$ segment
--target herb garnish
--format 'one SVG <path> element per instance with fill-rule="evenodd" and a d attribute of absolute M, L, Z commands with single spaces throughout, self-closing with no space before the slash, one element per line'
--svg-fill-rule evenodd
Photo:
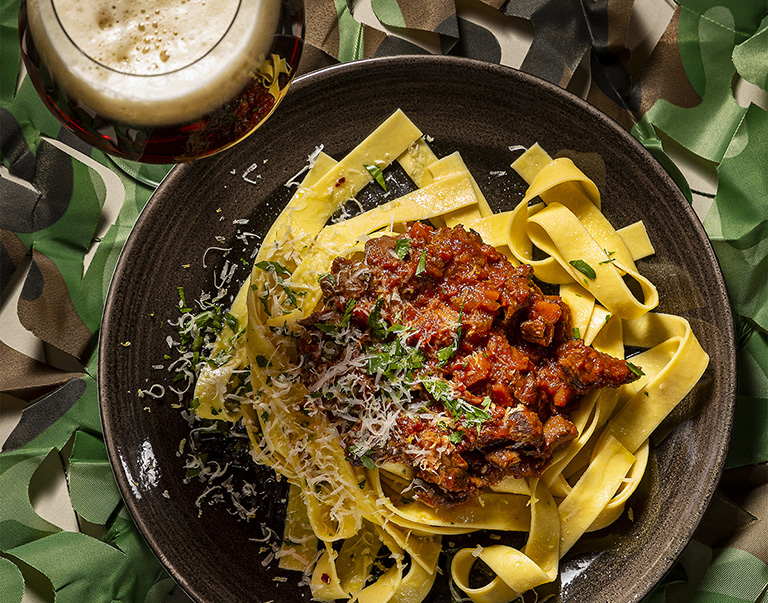
<path fill-rule="evenodd" d="M 349 452 L 359 459 L 365 467 L 372 470 L 376 468 L 374 460 L 369 456 L 371 452 L 370 449 L 366 449 L 362 446 L 354 444 L 349 446 Z"/>
<path fill-rule="evenodd" d="M 365 371 L 370 375 L 380 374 L 388 379 L 396 378 L 402 380 L 404 376 L 408 381 L 413 378 L 412 371 L 422 368 L 426 359 L 424 354 L 418 348 L 409 346 L 402 342 L 399 338 L 395 338 L 392 342 L 380 343 L 369 347 L 366 351 L 369 355 Z"/>
<path fill-rule="evenodd" d="M 266 260 L 255 263 L 255 267 L 265 271 L 271 271 L 275 273 L 275 278 L 284 291 L 289 304 L 295 308 L 298 308 L 298 298 L 306 295 L 306 291 L 295 291 L 290 287 L 285 284 L 283 277 L 290 277 L 292 274 L 288 268 L 278 262 Z M 271 316 L 267 303 L 267 299 L 269 295 L 269 288 L 265 285 L 267 291 L 264 298 L 259 297 L 265 308 L 267 314 Z"/>
<path fill-rule="evenodd" d="M 316 327 L 323 332 L 332 335 L 337 335 L 348 327 L 350 323 L 352 311 L 356 303 L 356 299 L 349 299 L 346 303 L 344 312 L 340 324 L 336 325 L 329 323 L 320 323 L 316 324 Z"/>
<path fill-rule="evenodd" d="M 276 274 L 281 276 L 290 277 L 291 273 L 286 267 L 278 262 L 266 260 L 255 263 L 255 267 L 259 268 L 265 271 L 273 270 Z"/>
<path fill-rule="evenodd" d="M 434 377 L 422 378 L 421 382 L 427 391 L 434 399 L 442 404 L 453 416 L 455 420 L 462 420 L 470 426 L 474 426 L 480 429 L 485 422 L 492 418 L 490 414 L 486 409 L 475 406 L 463 399 L 454 397 L 449 383 L 445 380 Z M 488 399 L 488 404 L 485 408 L 490 407 L 490 399 Z"/>
<path fill-rule="evenodd" d="M 626 362 L 627 366 L 631 372 L 635 375 L 639 377 L 645 375 L 641 368 L 628 361 Z"/>
<path fill-rule="evenodd" d="M 587 263 L 580 259 L 569 261 L 570 266 L 571 265 L 586 276 L 591 279 L 596 279 L 596 273 L 594 269 Z"/>
<path fill-rule="evenodd" d="M 421 253 L 420 259 L 415 273 L 416 275 L 420 275 L 421 273 L 425 272 L 426 268 L 426 249 L 423 249 Z"/>
<path fill-rule="evenodd" d="M 380 297 L 375 303 L 368 317 L 368 325 L 372 335 L 376 339 L 382 340 L 386 337 L 387 331 L 385 322 L 381 320 L 381 309 L 384 300 Z"/>
<path fill-rule="evenodd" d="M 397 240 L 395 246 L 395 252 L 400 260 L 404 260 L 410 250 L 411 240 L 406 237 Z"/>
<path fill-rule="evenodd" d="M 180 311 L 182 314 L 186 313 L 191 312 L 191 308 L 187 306 L 185 297 L 184 288 L 181 286 L 177 287 L 181 303 L 180 304 Z"/>
<path fill-rule="evenodd" d="M 335 325 L 328 322 L 320 322 L 314 325 L 324 333 L 328 333 L 328 335 L 337 335 L 346 329 L 349 325 L 349 323 L 352 318 L 352 310 L 357 302 L 357 300 L 352 299 L 348 299 L 347 304 L 344 308 L 344 313 L 341 318 L 341 322 L 339 324 Z"/>
<path fill-rule="evenodd" d="M 386 182 L 385 182 L 383 174 L 379 166 L 374 164 L 364 164 L 365 169 L 368 171 L 371 176 L 382 188 L 386 193 L 387 189 Z"/>
<path fill-rule="evenodd" d="M 438 360 L 438 367 L 442 367 L 446 365 L 451 358 L 457 353 L 462 331 L 463 304 L 459 314 L 458 323 L 455 332 L 455 336 L 451 344 L 442 348 L 437 352 Z"/>

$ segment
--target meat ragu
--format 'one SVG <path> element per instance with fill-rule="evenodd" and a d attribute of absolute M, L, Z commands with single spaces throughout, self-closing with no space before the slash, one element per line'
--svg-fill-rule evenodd
<path fill-rule="evenodd" d="M 368 240 L 362 260 L 336 258 L 330 273 L 321 278 L 323 297 L 320 309 L 301 323 L 304 329 L 298 343 L 303 378 L 310 392 L 305 402 L 305 412 L 323 412 L 331 419 L 353 464 L 400 462 L 415 469 L 414 495 L 430 506 L 447 506 L 462 502 L 482 488 L 497 483 L 505 476 L 539 476 L 555 453 L 578 435 L 568 415 L 593 388 L 616 387 L 636 379 L 626 362 L 597 351 L 573 337 L 570 309 L 559 296 L 545 295 L 535 283 L 530 265 L 516 267 L 475 233 L 459 227 L 434 229 L 421 223 L 411 223 L 405 235 Z"/>

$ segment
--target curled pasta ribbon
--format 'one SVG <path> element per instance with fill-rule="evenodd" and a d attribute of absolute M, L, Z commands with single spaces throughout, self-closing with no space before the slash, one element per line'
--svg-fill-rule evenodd
<path fill-rule="evenodd" d="M 571 491 L 563 500 L 558 507 L 560 519 L 560 556 L 564 555 L 589 528 L 615 495 L 635 460 L 635 456 L 615 438 L 609 435 L 598 446 L 588 467 Z"/>
<path fill-rule="evenodd" d="M 560 158 L 552 161 L 539 170 L 526 192 L 525 199 L 530 201 L 537 197 L 541 198 L 547 206 L 557 203 L 567 208 L 579 221 L 594 239 L 604 245 L 604 249 L 613 251 L 612 256 L 621 264 L 635 270 L 632 254 L 625 242 L 610 223 L 602 212 L 599 192 L 596 186 L 570 159 Z"/>
<path fill-rule="evenodd" d="M 703 374 L 709 362 L 709 358 L 694 335 L 687 320 L 678 316 L 656 313 L 650 313 L 642 317 L 624 322 L 625 345 L 651 348 L 631 358 L 633 362 L 642 367 L 645 375 L 633 383 L 623 387 L 623 392 L 632 395 L 611 420 L 608 428 L 610 433 L 632 452 L 636 451 L 660 423 L 697 383 Z"/>
<path fill-rule="evenodd" d="M 362 603 L 418 603 L 424 599 L 434 583 L 441 544 L 439 537 L 425 540 L 419 564 L 412 555 L 410 567 L 405 573 L 404 552 L 385 530 L 366 521 L 355 536 L 345 541 L 338 553 L 328 545 L 320 556 L 313 571 L 310 583 L 314 599 L 325 601 L 340 599 L 354 599 Z M 372 570 L 377 552 L 382 544 L 389 548 L 396 562 L 390 569 L 366 586 Z"/>
<path fill-rule="evenodd" d="M 537 279 L 556 284 L 576 282 L 583 286 L 611 312 L 623 318 L 637 318 L 658 305 L 658 294 L 653 284 L 637 272 L 634 260 L 653 251 L 637 227 L 627 229 L 624 236 L 642 250 L 631 250 L 622 235 L 614 229 L 600 210 L 600 195 L 594 183 L 567 158 L 551 159 L 539 146 L 535 145 L 512 165 L 530 184 L 525 196 L 512 213 L 509 228 L 509 247 L 518 261 L 533 265 Z M 645 299 L 641 302 L 636 299 L 622 279 L 626 274 L 640 284 Z M 534 245 L 550 256 L 542 260 L 533 260 Z M 578 268 L 578 262 L 586 263 L 596 275 L 588 274 Z M 540 197 L 546 206 L 529 206 L 529 202 Z"/>
<path fill-rule="evenodd" d="M 528 541 L 522 551 L 503 545 L 462 549 L 455 554 L 451 566 L 451 575 L 456 585 L 465 592 L 470 599 L 476 603 L 495 603 L 512 600 L 522 593 L 541 584 L 553 581 L 557 574 L 559 555 L 560 521 L 557 506 L 551 494 L 544 484 L 537 480 L 531 487 L 533 494 L 531 501 L 531 521 Z M 471 570 L 477 558 L 485 562 L 496 575 L 486 586 L 472 588 L 469 581 Z"/>
<path fill-rule="evenodd" d="M 631 496 L 638 487 L 646 469 L 649 456 L 650 446 L 647 439 L 635 454 L 635 461 L 631 466 L 623 480 L 622 480 L 616 493 L 605 506 L 586 531 L 589 532 L 600 530 L 608 526 L 618 519 L 624 511 L 625 506 Z"/>
<path fill-rule="evenodd" d="M 529 206 L 527 201 L 523 199 L 512 212 L 509 221 L 508 245 L 513 255 L 519 263 L 531 265 L 537 278 L 545 282 L 555 284 L 569 283 L 574 281 L 572 274 L 551 257 L 541 260 L 533 260 L 533 246 L 530 238 L 527 233 L 528 219 L 543 208 L 543 204 Z"/>
<path fill-rule="evenodd" d="M 626 243 L 625 236 L 619 235 L 601 211 L 601 200 L 598 188 L 570 159 L 564 158 L 553 159 L 536 143 L 510 166 L 530 185 L 523 200 L 527 203 L 538 197 L 546 204 L 560 203 L 572 211 L 596 240 L 607 243 L 605 249 L 611 249 L 622 264 L 634 268 L 633 259 L 639 259 Z M 639 242 L 634 239 L 633 233 L 629 233 L 633 242 Z"/>
<path fill-rule="evenodd" d="M 638 273 L 633 265 L 626 265 L 608 256 L 603 241 L 596 240 L 576 215 L 560 203 L 552 203 L 529 218 L 526 231 L 532 243 L 547 254 L 575 281 L 584 287 L 612 313 L 622 318 L 636 318 L 655 308 L 659 301 L 657 289 L 648 279 Z M 625 274 L 639 283 L 645 300 L 641 303 L 631 291 L 622 278 Z M 579 265 L 587 265 L 593 272 L 589 276 Z"/>
<path fill-rule="evenodd" d="M 362 517 L 358 510 L 356 488 L 359 481 L 353 469 L 345 459 L 345 453 L 336 439 L 329 436 L 315 437 L 318 433 L 327 434 L 329 430 L 320 416 L 307 417 L 295 410 L 286 410 L 275 396 L 275 402 L 256 411 L 258 427 L 254 428 L 247 422 L 246 426 L 256 446 L 252 448 L 257 459 L 273 467 L 295 484 L 301 488 L 310 526 L 318 538 L 328 542 L 347 539 L 359 531 Z"/>

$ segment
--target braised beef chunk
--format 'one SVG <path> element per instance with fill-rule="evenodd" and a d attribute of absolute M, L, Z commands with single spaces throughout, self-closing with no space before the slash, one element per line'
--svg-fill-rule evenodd
<path fill-rule="evenodd" d="M 578 436 L 578 431 L 573 423 L 561 415 L 554 415 L 547 420 L 543 427 L 544 446 L 552 454 L 558 451 Z"/>
<path fill-rule="evenodd" d="M 417 472 L 418 476 L 425 480 L 436 484 L 443 490 L 449 492 L 462 492 L 467 490 L 469 484 L 468 465 L 465 459 L 454 450 L 447 450 L 440 452 L 443 436 L 432 430 L 427 430 L 418 435 L 413 442 L 427 453 L 420 455 Z"/>
<path fill-rule="evenodd" d="M 544 295 L 533 279 L 533 269 L 527 265 L 517 267 L 476 234 L 461 227 L 436 229 L 414 222 L 405 235 L 368 240 L 362 260 L 335 259 L 330 274 L 321 279 L 323 301 L 315 313 L 301 323 L 304 327 L 297 349 L 302 362 L 302 378 L 310 391 L 303 411 L 324 413 L 331 419 L 353 464 L 393 461 L 405 463 L 415 469 L 414 495 L 429 505 L 445 506 L 464 501 L 479 489 L 500 481 L 506 474 L 518 477 L 542 474 L 553 454 L 579 435 L 568 416 L 584 395 L 595 388 L 619 386 L 636 379 L 626 362 L 597 351 L 573 337 L 570 308 L 558 296 Z"/>

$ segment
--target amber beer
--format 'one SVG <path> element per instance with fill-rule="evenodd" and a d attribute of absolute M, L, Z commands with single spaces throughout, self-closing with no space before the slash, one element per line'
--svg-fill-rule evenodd
<path fill-rule="evenodd" d="M 293 0 L 25 0 L 20 15 L 20 34 L 24 61 L 30 77 L 47 106 L 70 130 L 91 144 L 116 156 L 152 163 L 168 163 L 202 157 L 231 146 L 255 130 L 274 111 L 293 79 L 302 49 L 303 21 L 303 1 Z"/>

